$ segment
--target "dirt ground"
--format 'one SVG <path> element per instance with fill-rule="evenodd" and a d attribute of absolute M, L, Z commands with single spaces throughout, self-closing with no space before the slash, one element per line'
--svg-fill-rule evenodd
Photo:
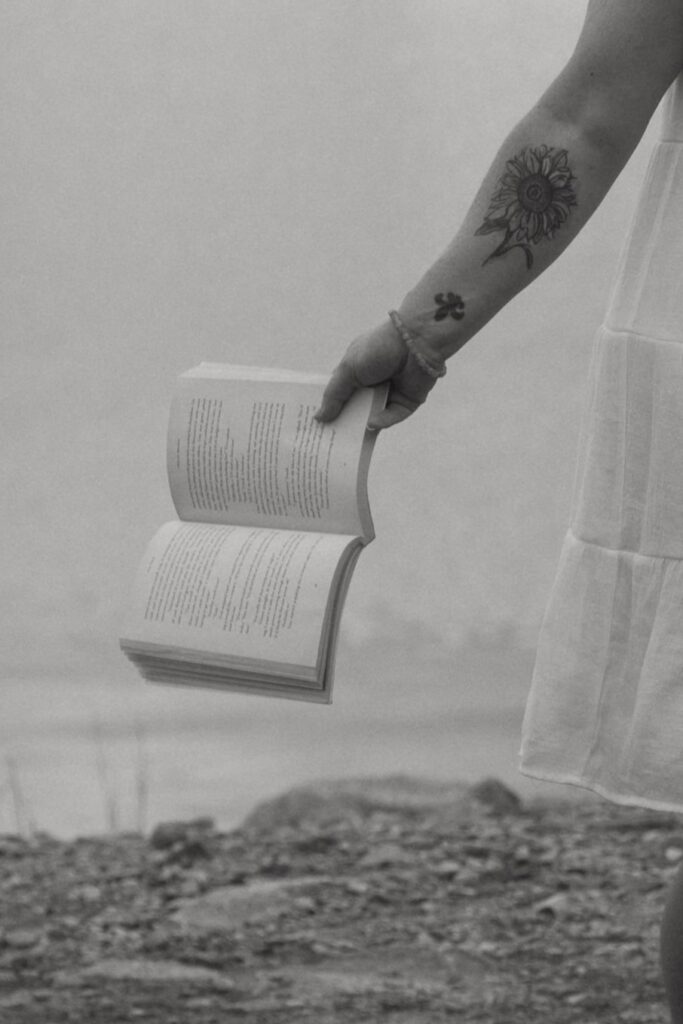
<path fill-rule="evenodd" d="M 473 788 L 393 779 L 330 784 L 291 793 L 256 810 L 239 830 L 220 834 L 209 820 L 161 824 L 147 836 L 129 834 L 64 842 L 45 836 L 0 836 L 0 1023 L 41 1024 L 144 1021 L 153 1024 L 227 1024 L 238 1021 L 280 1024 L 284 1022 L 422 1024 L 455 1021 L 519 1024 L 665 1023 L 657 960 L 658 926 L 668 883 L 683 856 L 683 828 L 679 817 L 618 808 L 605 802 L 522 806 L 515 796 L 494 780 Z"/>

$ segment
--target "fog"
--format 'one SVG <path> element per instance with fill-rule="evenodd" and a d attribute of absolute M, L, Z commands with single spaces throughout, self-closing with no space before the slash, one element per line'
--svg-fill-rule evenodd
<path fill-rule="evenodd" d="M 112 0 L 48 2 L 0 4 L 2 188 L 2 546 L 0 663 L 6 692 L 0 727 L 5 763 L 19 764 L 35 805 L 45 803 L 48 767 L 65 754 L 75 730 L 132 733 L 164 717 L 181 737 L 190 707 L 202 720 L 248 721 L 251 747 L 241 757 L 245 772 L 256 770 L 261 742 L 275 758 L 278 730 L 258 726 L 281 714 L 287 743 L 262 788 L 286 779 L 291 747 L 316 728 L 335 730 L 339 750 L 363 767 L 352 741 L 354 717 L 373 716 L 378 755 L 365 766 L 374 771 L 401 767 L 405 749 L 381 727 L 388 705 L 407 715 L 488 711 L 509 694 L 509 749 L 487 753 L 483 733 L 476 766 L 458 753 L 412 764 L 415 770 L 453 775 L 493 768 L 512 780 L 514 736 L 533 660 L 533 648 L 567 520 L 580 412 L 590 350 L 653 135 L 652 127 L 600 210 L 562 260 L 504 310 L 458 354 L 423 410 L 378 439 L 369 478 L 376 539 L 360 559 L 348 597 L 339 648 L 335 706 L 296 712 L 280 704 L 148 689 L 118 652 L 117 633 L 134 570 L 154 529 L 174 514 L 165 477 L 164 448 L 168 408 L 177 374 L 203 360 L 329 371 L 355 334 L 385 317 L 449 241 L 498 145 L 570 55 L 586 6 L 550 0 L 216 0 Z M 52 722 L 63 739 L 30 783 Z M 200 780 L 181 811 L 202 812 Z M 327 773 L 323 753 L 309 772 Z M 178 809 L 159 796 L 158 814 Z"/>

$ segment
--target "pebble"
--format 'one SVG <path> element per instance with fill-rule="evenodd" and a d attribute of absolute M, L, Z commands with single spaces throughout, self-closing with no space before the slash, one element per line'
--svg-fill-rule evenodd
<path fill-rule="evenodd" d="M 434 872 L 437 876 L 446 878 L 455 876 L 460 872 L 461 866 L 458 862 L 451 860 L 444 860 L 436 865 L 434 868 Z"/>
<path fill-rule="evenodd" d="M 74 895 L 79 899 L 87 903 L 92 903 L 100 901 L 102 894 L 101 890 L 98 886 L 91 884 L 84 884 L 75 890 Z"/>
<path fill-rule="evenodd" d="M 535 914 L 547 915 L 551 917 L 564 917 L 568 914 L 570 907 L 570 901 L 568 896 L 563 893 L 558 893 L 536 903 L 533 908 Z"/>
<path fill-rule="evenodd" d="M 30 929 L 15 929 L 8 931 L 4 934 L 4 944 L 14 949 L 28 949 L 37 945 L 43 937 L 44 933 L 42 929 Z"/>
<path fill-rule="evenodd" d="M 4 880 L 3 887 L 6 891 L 17 889 L 27 884 L 23 878 L 18 873 L 14 873 Z"/>
<path fill-rule="evenodd" d="M 483 940 L 478 944 L 476 948 L 479 953 L 488 954 L 493 954 L 497 952 L 499 948 L 496 943 L 488 940 Z"/>
<path fill-rule="evenodd" d="M 215 826 L 212 818 L 202 817 L 188 822 L 176 821 L 161 823 L 156 826 L 150 835 L 149 842 L 152 848 L 156 850 L 162 850 L 195 838 L 198 833 L 204 833 L 213 831 Z"/>
<path fill-rule="evenodd" d="M 470 866 L 465 866 L 459 870 L 457 877 L 457 883 L 467 885 L 467 883 L 478 883 L 480 875 L 480 873 L 477 869 Z"/>
<path fill-rule="evenodd" d="M 211 1008 L 216 1003 L 212 996 L 199 996 L 197 997 L 193 997 L 185 1000 L 184 1005 L 186 1009 L 194 1009 L 198 1010 Z"/>
<path fill-rule="evenodd" d="M 365 868 L 381 867 L 393 864 L 412 862 L 413 858 L 397 843 L 380 843 L 369 850 L 359 862 L 359 866 Z"/>
<path fill-rule="evenodd" d="M 316 903 L 310 896 L 301 896 L 296 898 L 292 901 L 292 905 L 299 910 L 311 914 L 315 912 L 316 908 Z"/>
<path fill-rule="evenodd" d="M 32 997 L 31 993 L 24 990 L 19 990 L 0 996 L 0 1009 L 17 1009 L 28 1006 L 32 1001 Z"/>

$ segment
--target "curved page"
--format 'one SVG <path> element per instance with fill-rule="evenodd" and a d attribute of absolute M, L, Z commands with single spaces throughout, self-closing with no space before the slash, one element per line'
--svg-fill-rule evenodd
<path fill-rule="evenodd" d="M 181 376 L 171 411 L 168 435 L 167 462 L 172 496 L 180 519 L 356 535 L 370 541 L 373 531 L 366 491 L 367 472 L 375 434 L 366 430 L 371 409 L 384 405 L 386 389 L 362 389 L 356 392 L 338 419 L 324 426 L 313 419 L 327 378 L 317 375 L 216 364 L 204 364 Z"/>
<path fill-rule="evenodd" d="M 222 657 L 236 665 L 248 659 L 309 670 L 312 679 L 317 672 L 333 580 L 341 558 L 359 540 L 348 536 L 200 523 L 173 522 L 165 524 L 151 541 L 137 575 L 131 608 L 121 639 L 122 647 L 140 650 L 150 646 L 181 649 Z"/>

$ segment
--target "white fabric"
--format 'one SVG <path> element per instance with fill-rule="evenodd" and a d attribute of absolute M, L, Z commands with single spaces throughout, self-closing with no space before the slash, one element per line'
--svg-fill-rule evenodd
<path fill-rule="evenodd" d="M 581 431 L 570 523 L 540 634 L 535 668 L 523 728 L 520 771 L 536 777 L 586 786 L 617 802 L 683 811 L 683 74 L 666 97 L 660 138 L 654 148 L 629 234 L 622 254 L 606 318 L 595 339 Z"/>

